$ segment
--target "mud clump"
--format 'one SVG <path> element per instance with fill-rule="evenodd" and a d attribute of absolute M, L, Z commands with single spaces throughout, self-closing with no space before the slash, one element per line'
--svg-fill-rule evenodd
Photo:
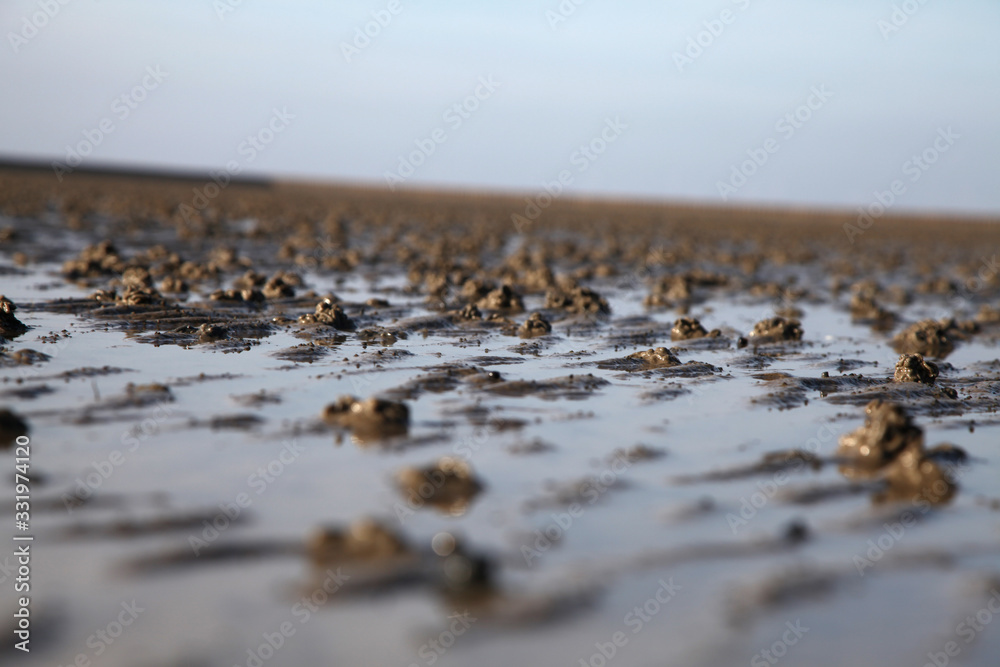
<path fill-rule="evenodd" d="M 469 302 L 477 302 L 485 298 L 494 288 L 494 284 L 475 278 L 471 278 L 462 283 L 461 296 Z M 444 276 L 439 276 L 440 283 L 440 290 L 436 287 L 431 289 L 432 292 L 444 291 L 448 289 L 448 279 Z"/>
<path fill-rule="evenodd" d="M 477 305 L 479 309 L 503 311 L 520 312 L 524 310 L 523 301 L 520 295 L 515 292 L 510 286 L 506 284 L 489 292 L 478 301 Z"/>
<path fill-rule="evenodd" d="M 0 408 L 0 448 L 8 448 L 12 446 L 18 437 L 27 435 L 28 431 L 28 424 L 18 415 L 12 411 L 6 408 Z"/>
<path fill-rule="evenodd" d="M 37 363 L 42 363 L 51 360 L 51 356 L 47 354 L 31 349 L 26 348 L 18 350 L 9 355 L 9 359 L 16 364 L 25 365 L 33 365 Z M 0 356 L 4 356 L 1 351 Z"/>
<path fill-rule="evenodd" d="M 338 527 L 328 527 L 317 530 L 307 541 L 306 548 L 307 554 L 314 563 L 321 565 L 340 562 L 372 562 L 413 556 L 412 550 L 400 536 L 379 522 L 366 518 L 354 522 L 346 530 Z"/>
<path fill-rule="evenodd" d="M 220 325 L 206 323 L 199 326 L 197 331 L 200 342 L 212 342 L 225 339 L 229 337 L 230 333 L 226 328 Z"/>
<path fill-rule="evenodd" d="M 451 312 L 452 317 L 457 320 L 470 321 L 478 321 L 483 319 L 482 313 L 476 305 L 470 303 L 465 305 L 462 309 Z"/>
<path fill-rule="evenodd" d="M 935 505 L 946 502 L 953 497 L 957 487 L 948 471 L 939 465 L 937 449 L 925 450 L 923 430 L 913 423 L 902 407 L 876 399 L 867 405 L 865 426 L 841 437 L 837 455 L 843 459 L 841 471 L 846 477 L 868 477 L 880 475 L 886 483 L 886 488 L 873 496 L 876 502 L 914 501 Z"/>
<path fill-rule="evenodd" d="M 462 514 L 474 498 L 482 491 L 483 487 L 468 464 L 462 459 L 451 457 L 443 457 L 437 463 L 425 468 L 408 467 L 400 471 L 397 476 L 397 484 L 411 506 L 419 507 L 428 504 L 454 515 Z"/>
<path fill-rule="evenodd" d="M 896 316 L 891 312 L 881 307 L 875 300 L 873 295 L 865 293 L 857 293 L 852 296 L 850 304 L 850 310 L 852 321 L 871 324 L 876 329 L 882 331 L 890 329 L 896 321 Z"/>
<path fill-rule="evenodd" d="M 107 302 L 115 302 L 117 299 L 117 291 L 114 289 L 98 289 L 88 297 L 96 301 Z"/>
<path fill-rule="evenodd" d="M 160 283 L 160 293 L 176 294 L 189 293 L 190 287 L 187 282 L 175 276 L 167 276 Z"/>
<path fill-rule="evenodd" d="M 933 357 L 942 358 L 954 351 L 954 344 L 947 330 L 940 322 L 933 320 L 924 320 L 910 326 L 895 336 L 892 342 L 894 349 L 901 354 L 919 354 Z"/>
<path fill-rule="evenodd" d="M 16 306 L 13 302 L 4 296 L 0 295 L 0 337 L 9 338 L 13 338 L 26 332 L 29 329 L 15 316 Z"/>
<path fill-rule="evenodd" d="M 671 349 L 663 347 L 654 348 L 628 355 L 626 359 L 642 362 L 641 370 L 676 366 L 681 364 L 680 360 L 676 357 Z"/>
<path fill-rule="evenodd" d="M 957 341 L 969 339 L 972 336 L 980 332 L 981 328 L 979 324 L 976 320 L 957 320 L 954 318 L 942 318 L 939 323 L 940 325 L 952 339 Z"/>
<path fill-rule="evenodd" d="M 697 339 L 707 337 L 715 338 L 720 336 L 721 332 L 716 328 L 710 332 L 705 329 L 698 319 L 687 317 L 683 317 L 676 320 L 671 330 L 671 340 L 676 341 Z"/>
<path fill-rule="evenodd" d="M 917 501 L 937 505 L 949 501 L 955 494 L 956 486 L 949 473 L 926 453 L 916 448 L 911 447 L 906 449 L 885 472 L 885 477 L 889 487 L 875 496 L 876 502 Z"/>
<path fill-rule="evenodd" d="M 116 401 L 109 401 L 109 405 L 113 407 L 124 406 L 140 407 L 153 404 L 174 401 L 173 393 L 168 386 L 158 383 L 152 383 L 140 385 L 130 382 L 125 387 L 125 395 Z"/>
<path fill-rule="evenodd" d="M 234 288 L 241 290 L 258 288 L 264 285 L 267 279 L 265 275 L 259 273 L 251 269 L 249 269 L 241 276 L 233 281 Z"/>
<path fill-rule="evenodd" d="M 749 335 L 750 341 L 759 342 L 800 341 L 803 335 L 801 323 L 797 320 L 780 317 L 774 317 L 757 322 Z"/>
<path fill-rule="evenodd" d="M 669 307 L 690 302 L 692 298 L 692 282 L 688 276 L 677 275 L 664 278 L 655 284 L 650 294 L 645 297 L 643 303 L 647 308 Z"/>
<path fill-rule="evenodd" d="M 890 463 L 907 447 L 912 445 L 923 449 L 923 430 L 913 424 L 911 419 L 900 406 L 874 399 L 865 408 L 866 418 L 863 426 L 841 438 L 838 449 L 838 456 L 849 459 L 853 466 L 871 469 L 876 469 Z"/>
<path fill-rule="evenodd" d="M 134 284 L 130 284 L 115 298 L 118 304 L 131 306 L 150 305 L 160 305 L 165 303 L 165 299 L 155 288 Z"/>
<path fill-rule="evenodd" d="M 77 258 L 65 262 L 62 269 L 63 276 L 69 280 L 78 280 L 86 278 L 104 277 L 123 273 L 126 268 L 126 263 L 120 256 L 116 247 L 110 241 L 103 241 L 97 244 L 86 247 Z"/>
<path fill-rule="evenodd" d="M 494 592 L 494 582 L 497 564 L 487 556 L 470 552 L 463 543 L 450 533 L 444 532 L 434 536 L 431 543 L 432 550 L 440 558 L 437 564 L 439 568 L 438 578 L 446 593 L 456 596 L 466 597 L 486 594 Z"/>
<path fill-rule="evenodd" d="M 982 325 L 993 325 L 1000 324 L 1000 310 L 988 304 L 983 304 L 980 308 L 975 317 L 976 322 Z"/>
<path fill-rule="evenodd" d="M 567 289 L 560 289 L 550 290 L 546 295 L 546 307 L 560 309 L 576 314 L 598 314 L 605 315 L 610 313 L 610 307 L 607 301 L 596 292 L 588 288 L 578 286 L 574 286 Z"/>
<path fill-rule="evenodd" d="M 209 299 L 215 301 L 232 302 L 261 303 L 265 301 L 265 297 L 260 290 L 252 288 L 238 289 L 216 290 L 210 294 Z"/>
<path fill-rule="evenodd" d="M 548 335 L 552 332 L 552 327 L 550 322 L 544 318 L 541 314 L 536 312 L 531 315 L 518 329 L 518 334 L 520 338 L 527 339 Z"/>
<path fill-rule="evenodd" d="M 670 368 L 683 365 L 675 355 L 673 350 L 665 347 L 659 347 L 634 353 L 627 356 L 600 361 L 596 363 L 596 367 L 608 370 L 617 370 L 631 372 L 635 372 Z M 688 366 L 700 362 L 691 362 Z"/>
<path fill-rule="evenodd" d="M 121 276 L 121 284 L 125 286 L 144 287 L 153 287 L 153 280 L 152 276 L 147 268 L 142 266 L 133 266 L 126 269 Z"/>
<path fill-rule="evenodd" d="M 263 285 L 262 292 L 265 297 L 269 299 L 290 298 L 295 296 L 295 288 L 304 284 L 301 278 L 298 274 L 286 272 L 279 272 L 272 277 Z"/>
<path fill-rule="evenodd" d="M 373 397 L 362 401 L 353 396 L 343 396 L 325 408 L 322 415 L 324 420 L 329 424 L 349 429 L 360 437 L 385 437 L 407 433 L 410 419 L 409 408 L 403 403 Z"/>
<path fill-rule="evenodd" d="M 894 382 L 910 382 L 921 383 L 930 385 L 934 384 L 939 374 L 939 367 L 932 362 L 926 362 L 921 354 L 902 354 L 895 365 Z"/>
<path fill-rule="evenodd" d="M 334 303 L 331 299 L 327 298 L 317 304 L 314 313 L 304 315 L 299 317 L 299 322 L 307 324 L 325 324 L 333 327 L 339 330 L 355 330 L 355 322 L 348 317 L 339 304 Z"/>

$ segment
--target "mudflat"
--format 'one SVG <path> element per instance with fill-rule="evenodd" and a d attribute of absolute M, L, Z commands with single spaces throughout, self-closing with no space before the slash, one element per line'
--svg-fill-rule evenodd
<path fill-rule="evenodd" d="M 12 480 L 19 437 L 31 442 L 32 653 L 18 656 L 24 664 L 176 665 L 437 664 L 699 665 L 994 664 L 1000 644 L 1000 549 L 1000 220 L 707 206 L 471 193 L 384 190 L 276 181 L 241 182 L 79 172 L 57 179 L 45 171 L 0 167 L 0 446 Z"/>

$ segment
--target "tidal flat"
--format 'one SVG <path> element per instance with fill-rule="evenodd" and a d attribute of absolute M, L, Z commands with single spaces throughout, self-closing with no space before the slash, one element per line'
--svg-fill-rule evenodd
<path fill-rule="evenodd" d="M 17 664 L 170 665 L 729 665 L 996 664 L 1000 637 L 1000 220 L 886 216 L 860 224 L 858 214 L 559 199 L 527 216 L 524 197 L 381 190 L 278 182 L 234 183 L 79 172 L 57 181 L 47 173 L 3 167 L 0 173 L 0 456 L 8 465 L 2 503 L 14 515 L 14 441 L 23 435 L 31 441 L 32 651 Z M 14 557 L 4 554 L 0 579 L 12 586 Z M 3 595 L 8 622 L 16 603 Z"/>

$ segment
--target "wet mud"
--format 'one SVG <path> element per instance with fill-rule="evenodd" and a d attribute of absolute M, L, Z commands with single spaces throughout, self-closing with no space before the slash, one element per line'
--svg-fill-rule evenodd
<path fill-rule="evenodd" d="M 575 664 L 666 580 L 680 584 L 656 624 L 628 646 L 628 664 L 659 664 L 669 647 L 688 656 L 686 664 L 747 664 L 788 617 L 819 618 L 797 650 L 800 664 L 836 664 L 844 633 L 878 625 L 882 639 L 859 634 L 849 656 L 855 664 L 904 664 L 916 643 L 885 638 L 927 636 L 950 619 L 912 616 L 946 594 L 955 605 L 978 607 L 983 582 L 1000 576 L 996 482 L 1000 457 L 1000 279 L 987 260 L 1000 243 L 1000 224 L 977 221 L 885 217 L 852 244 L 842 234 L 850 215 L 560 200 L 523 230 L 510 222 L 524 201 L 496 196 L 233 183 L 203 208 L 191 207 L 191 183 L 75 174 L 61 185 L 38 174 L 2 169 L 0 185 L 0 446 L 7 456 L 19 435 L 32 439 L 41 565 L 39 607 L 67 611 L 38 644 L 46 663 L 71 663 L 98 610 L 142 594 L 174 623 L 189 612 L 207 664 L 240 664 L 249 645 L 301 599 L 324 599 L 273 664 L 307 664 L 317 655 L 384 664 L 420 664 L 423 639 L 475 617 L 440 664 Z M 109 664 L 133 664 L 128 642 L 156 647 L 165 664 L 181 664 L 182 631 L 157 620 L 109 653 Z M 986 632 L 983 652 L 969 652 L 970 664 L 992 664 Z M 236 640 L 213 634 L 222 617 Z"/>

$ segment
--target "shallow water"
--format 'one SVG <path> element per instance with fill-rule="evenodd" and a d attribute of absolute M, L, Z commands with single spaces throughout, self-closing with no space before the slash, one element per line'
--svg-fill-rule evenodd
<path fill-rule="evenodd" d="M 773 664 L 760 650 L 788 665 L 922 664 L 954 640 L 963 664 L 992 665 L 1000 650 L 1000 625 L 984 625 L 970 636 L 957 626 L 1000 589 L 998 373 L 977 365 L 1000 357 L 995 333 L 966 340 L 946 360 L 938 385 L 962 387 L 978 372 L 988 384 L 984 403 L 948 411 L 923 402 L 913 412 L 929 446 L 948 441 L 969 451 L 971 462 L 954 470 L 960 490 L 951 502 L 919 513 L 911 503 L 876 505 L 868 488 L 852 489 L 834 463 L 787 474 L 739 471 L 772 451 L 797 449 L 832 458 L 839 436 L 863 424 L 865 400 L 841 400 L 866 388 L 862 378 L 838 391 L 782 387 L 776 373 L 807 379 L 856 373 L 881 384 L 891 378 L 897 356 L 884 335 L 852 322 L 843 297 L 833 298 L 816 275 L 804 272 L 817 297 L 793 303 L 802 310 L 803 341 L 738 349 L 734 340 L 774 312 L 774 300 L 724 292 L 689 308 L 707 328 L 722 329 L 719 341 L 669 342 L 674 310 L 646 310 L 647 287 L 618 277 L 587 281 L 611 304 L 609 318 L 553 317 L 553 334 L 525 341 L 487 324 L 433 327 L 405 323 L 421 316 L 440 317 L 409 284 L 402 268 L 344 274 L 304 271 L 305 289 L 335 292 L 354 314 L 372 296 L 392 303 L 377 323 L 409 332 L 389 347 L 365 342 L 349 331 L 312 363 L 287 362 L 274 355 L 316 336 L 293 321 L 235 351 L 215 343 L 151 345 L 152 324 L 138 331 L 88 312 L 62 312 L 53 299 L 84 298 L 91 292 L 63 281 L 56 262 L 37 262 L 18 270 L 4 252 L 2 290 L 31 331 L 10 343 L 8 353 L 29 347 L 52 356 L 46 363 L 3 367 L 0 401 L 30 422 L 33 473 L 33 652 L 20 663 L 69 665 L 80 655 L 100 665 L 237 665 L 272 664 L 602 664 L 657 665 Z M 326 576 L 297 547 L 320 525 L 345 525 L 363 516 L 377 517 L 423 552 L 437 533 L 450 532 L 495 564 L 496 584 L 488 600 L 448 597 L 425 583 L 345 586 L 308 617 L 294 606 Z M 408 505 L 393 480 L 400 468 L 430 464 L 445 454 L 466 458 L 486 488 L 458 515 Z M 398 396 L 406 385 L 411 418 L 408 436 L 368 440 L 322 424 L 321 411 L 341 394 Z M 499 372 L 504 380 L 546 381 L 573 375 L 574 382 L 533 391 L 460 379 L 439 392 L 409 385 L 450 363 Z M 671 346 L 682 362 L 705 362 L 694 378 L 675 368 L 632 372 L 605 368 L 597 363 L 656 346 Z M 143 611 L 113 642 L 93 638 L 133 600 Z M 931 297 L 895 310 L 905 322 L 950 313 Z M 284 548 L 280 553 L 211 561 L 213 552 L 249 544 Z M 129 383 L 170 387 L 144 404 L 129 399 Z M 642 444 L 662 452 L 646 460 L 615 460 L 615 451 Z M 793 502 L 793 495 L 824 486 L 844 491 L 812 502 Z M 170 552 L 188 557 L 179 567 L 137 567 Z M 303 315 L 312 307 L 270 305 L 265 315 Z M 243 493 L 250 499 L 234 522 L 220 517 Z M 919 514 L 917 523 L 896 534 L 894 526 L 906 509 Z M 544 308 L 544 296 L 525 295 L 525 315 Z M 791 525 L 805 525 L 806 539 L 786 539 Z M 187 520 L 138 530 L 146 521 L 166 518 Z M 574 495 L 569 487 L 589 477 L 598 480 Z M 78 250 L 87 238 L 70 234 L 65 245 Z M 882 539 L 869 568 L 857 564 Z M 66 330 L 66 337 L 47 345 L 40 337 Z M 455 615 L 474 619 L 453 635 Z M 72 493 L 89 496 L 82 506 L 66 500 Z M 295 633 L 274 641 L 284 622 Z M 250 416 L 227 427 L 220 418 Z M 517 450 L 539 441 L 538 452 Z"/>

